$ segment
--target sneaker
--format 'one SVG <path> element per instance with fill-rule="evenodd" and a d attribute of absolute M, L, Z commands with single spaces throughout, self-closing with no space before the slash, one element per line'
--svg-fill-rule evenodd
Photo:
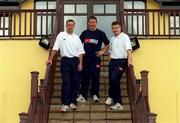
<path fill-rule="evenodd" d="M 69 106 L 63 104 L 61 107 L 61 112 L 66 112 L 69 108 Z"/>
<path fill-rule="evenodd" d="M 80 96 L 75 100 L 78 102 L 82 103 L 86 102 L 86 100 L 82 95 L 78 95 Z"/>
<path fill-rule="evenodd" d="M 113 99 L 109 97 L 106 99 L 106 100 L 105 104 L 110 105 L 113 103 Z"/>
<path fill-rule="evenodd" d="M 71 103 L 70 106 L 71 110 L 77 110 L 77 106 L 73 103 Z"/>
<path fill-rule="evenodd" d="M 109 107 L 113 110 L 123 110 L 123 105 L 122 105 L 119 103 L 114 104 L 116 105 Z"/>
<path fill-rule="evenodd" d="M 99 102 L 99 98 L 95 95 L 93 95 L 93 101 L 95 102 Z"/>

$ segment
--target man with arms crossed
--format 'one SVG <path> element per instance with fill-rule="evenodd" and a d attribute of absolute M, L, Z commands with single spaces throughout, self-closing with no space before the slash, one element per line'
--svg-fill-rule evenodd
<path fill-rule="evenodd" d="M 73 110 L 77 109 L 76 104 L 76 100 L 78 92 L 79 82 L 79 76 L 78 71 L 81 71 L 82 69 L 82 57 L 85 52 L 84 51 L 81 41 L 78 36 L 73 33 L 74 27 L 75 29 L 75 24 L 74 20 L 67 20 L 66 23 L 66 31 L 62 32 L 59 33 L 57 37 L 53 48 L 49 58 L 48 59 L 46 63 L 48 64 L 52 64 L 53 57 L 54 57 L 58 50 L 60 50 L 61 58 L 62 56 L 61 63 L 61 70 L 62 80 L 61 99 L 62 105 L 61 110 L 62 112 L 66 112 L 67 111 L 69 107 Z"/>
<path fill-rule="evenodd" d="M 109 53 L 110 51 L 110 57 L 111 59 L 109 65 L 109 96 L 106 101 L 105 103 L 108 105 L 110 105 L 114 102 L 115 105 L 110 107 L 112 108 L 110 109 L 117 110 L 123 110 L 123 105 L 121 97 L 120 81 L 123 73 L 124 73 L 126 67 L 128 66 L 132 66 L 132 55 L 131 53 L 132 49 L 130 39 L 127 34 L 123 33 L 121 30 L 121 26 L 119 22 L 117 21 L 116 21 L 112 23 L 112 31 L 114 35 L 111 39 L 110 44 Z"/>
<path fill-rule="evenodd" d="M 99 102 L 99 80 L 100 72 L 101 58 L 100 58 L 107 50 L 109 45 L 109 41 L 105 33 L 102 31 L 96 28 L 97 22 L 97 18 L 93 16 L 90 16 L 88 20 L 88 29 L 82 32 L 80 38 L 84 45 L 85 54 L 83 58 L 83 65 L 82 78 L 82 82 L 80 92 L 79 98 L 78 96 L 77 101 L 80 102 L 86 102 L 88 90 L 89 90 L 90 80 L 92 78 L 91 94 L 93 97 L 94 102 Z M 102 45 L 103 42 L 105 45 L 105 47 L 101 49 Z"/>

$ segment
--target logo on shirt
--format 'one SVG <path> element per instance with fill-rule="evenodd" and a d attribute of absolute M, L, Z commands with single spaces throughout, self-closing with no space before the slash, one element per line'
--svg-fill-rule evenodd
<path fill-rule="evenodd" d="M 98 64 L 97 63 L 96 68 L 100 68 L 100 65 Z"/>
<path fill-rule="evenodd" d="M 89 43 L 90 39 L 86 38 L 84 39 L 84 43 Z"/>
<path fill-rule="evenodd" d="M 98 44 L 98 40 L 94 39 L 85 38 L 84 41 L 84 43 L 87 43 Z"/>
<path fill-rule="evenodd" d="M 123 68 L 121 67 L 118 68 L 120 69 L 118 70 L 123 71 Z"/>

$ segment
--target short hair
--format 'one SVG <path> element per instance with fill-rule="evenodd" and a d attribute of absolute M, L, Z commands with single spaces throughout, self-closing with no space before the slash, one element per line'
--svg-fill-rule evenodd
<path fill-rule="evenodd" d="M 68 22 L 73 22 L 75 26 L 75 21 L 71 19 L 70 19 L 66 21 L 66 26 Z"/>
<path fill-rule="evenodd" d="M 88 22 L 91 18 L 92 19 L 96 20 L 97 23 L 97 18 L 95 16 L 91 16 L 88 18 Z"/>
<path fill-rule="evenodd" d="M 114 21 L 113 23 L 112 21 L 112 26 L 117 25 L 119 25 L 121 28 L 121 23 L 118 21 Z"/>

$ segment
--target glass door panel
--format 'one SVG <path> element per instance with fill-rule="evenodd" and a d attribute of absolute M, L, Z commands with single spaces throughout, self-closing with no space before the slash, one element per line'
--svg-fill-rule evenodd
<path fill-rule="evenodd" d="M 64 28 L 65 30 L 66 21 L 69 19 L 73 19 L 74 20 L 76 24 L 75 23 L 75 28 L 74 33 L 78 35 L 79 37 L 83 30 L 85 30 L 87 27 L 87 16 L 64 16 Z"/>
<path fill-rule="evenodd" d="M 98 28 L 105 32 L 108 38 L 110 39 L 112 36 L 113 35 L 111 29 L 111 23 L 116 20 L 119 20 L 120 16 L 119 18 L 118 2 L 119 4 L 118 0 L 110 1 L 106 1 L 82 0 L 84 1 L 79 0 L 73 1 L 67 0 L 63 0 L 62 5 L 63 6 L 62 11 L 62 22 L 63 31 L 65 28 L 65 24 L 66 20 L 71 19 L 73 19 L 74 20 L 76 24 L 75 29 L 75 34 L 80 35 L 83 30 L 87 29 L 87 25 L 88 17 L 92 15 L 96 16 L 98 21 L 97 25 L 97 29 Z"/>
<path fill-rule="evenodd" d="M 110 39 L 113 35 L 111 29 L 111 25 L 113 21 L 116 21 L 116 16 L 96 16 L 98 21 L 97 25 L 97 29 L 98 28 L 104 31 L 109 39 L 110 41 Z"/>

